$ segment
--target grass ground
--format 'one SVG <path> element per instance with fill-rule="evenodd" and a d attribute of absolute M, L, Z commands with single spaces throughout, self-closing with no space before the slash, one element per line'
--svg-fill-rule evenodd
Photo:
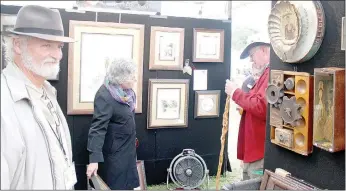
<path fill-rule="evenodd" d="M 232 169 L 233 172 L 227 172 L 227 174 L 220 177 L 220 187 L 221 189 L 223 185 L 230 183 L 236 182 L 240 180 L 241 178 L 241 169 Z M 162 184 L 155 185 L 151 185 L 147 187 L 147 190 L 167 190 L 167 186 L 166 183 L 162 183 Z M 210 176 L 209 179 L 209 190 L 215 190 L 216 188 L 216 176 Z M 174 189 L 178 187 L 173 183 L 169 183 L 169 187 L 170 189 Z M 205 190 L 207 189 L 205 185 L 201 189 Z M 205 184 L 207 183 L 207 180 L 205 180 Z"/>

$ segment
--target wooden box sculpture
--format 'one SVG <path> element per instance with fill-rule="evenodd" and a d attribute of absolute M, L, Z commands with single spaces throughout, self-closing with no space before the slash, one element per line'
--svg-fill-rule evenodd
<path fill-rule="evenodd" d="M 312 135 L 313 119 L 312 115 L 313 101 L 313 77 L 307 73 L 276 70 L 271 70 L 271 78 L 266 93 L 267 100 L 270 105 L 270 110 L 271 142 L 285 148 L 300 154 L 303 155 L 309 155 L 312 151 Z"/>
<path fill-rule="evenodd" d="M 330 152 L 335 152 L 345 150 L 345 69 L 341 68 L 316 68 L 314 71 L 314 101 L 313 134 L 313 144 L 317 147 L 321 148 Z"/>

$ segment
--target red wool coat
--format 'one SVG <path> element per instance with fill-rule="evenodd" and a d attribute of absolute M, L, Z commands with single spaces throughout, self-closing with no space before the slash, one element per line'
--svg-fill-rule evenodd
<path fill-rule="evenodd" d="M 265 137 L 266 117 L 266 113 L 267 103 L 265 94 L 265 90 L 268 86 L 269 74 L 269 68 L 267 68 L 251 90 L 247 94 L 240 89 L 236 89 L 232 97 L 233 101 L 244 109 L 240 123 L 238 137 L 237 154 L 237 158 L 245 163 L 253 162 L 262 159 L 264 156 Z"/>

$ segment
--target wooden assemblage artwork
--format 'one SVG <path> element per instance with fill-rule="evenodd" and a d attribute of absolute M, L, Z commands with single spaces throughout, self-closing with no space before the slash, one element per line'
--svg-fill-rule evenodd
<path fill-rule="evenodd" d="M 305 181 L 289 175 L 284 176 L 280 175 L 268 170 L 265 170 L 262 179 L 260 187 L 260 190 L 319 190 L 321 189 Z"/>
<path fill-rule="evenodd" d="M 189 95 L 189 79 L 149 79 L 148 114 L 148 129 L 160 128 L 179 127 L 188 127 L 188 117 Z"/>
<path fill-rule="evenodd" d="M 134 90 L 136 94 L 137 101 L 135 111 L 137 113 L 142 113 L 142 88 L 143 66 L 144 32 L 144 25 L 101 22 L 81 21 L 70 21 L 70 25 L 69 29 L 70 37 L 74 38 L 76 42 L 69 45 L 68 92 L 68 114 L 93 114 L 93 103 L 95 95 L 99 88 L 103 84 L 108 64 L 115 58 L 128 58 L 133 60 L 137 66 L 137 81 L 134 86 Z"/>
<path fill-rule="evenodd" d="M 208 29 L 194 28 L 194 35 L 193 58 L 193 62 L 223 62 L 224 60 L 224 30 L 220 29 Z"/>
<path fill-rule="evenodd" d="M 151 26 L 150 49 L 150 55 L 149 70 L 183 70 L 184 46 L 184 28 L 175 28 L 161 27 Z"/>
<path fill-rule="evenodd" d="M 301 63 L 310 59 L 314 56 L 320 47 L 321 43 L 322 43 L 325 31 L 325 17 L 323 7 L 319 1 L 278 1 L 271 11 L 268 21 L 268 31 L 271 44 L 275 53 L 283 62 L 292 63 Z"/>
<path fill-rule="evenodd" d="M 194 114 L 194 118 L 208 118 L 219 117 L 220 103 L 220 90 L 212 90 L 208 91 L 196 91 L 195 94 L 195 101 Z"/>
<path fill-rule="evenodd" d="M 314 73 L 314 112 L 313 135 L 313 144 L 318 147 L 330 152 L 335 152 L 345 150 L 345 68 L 330 68 L 315 68 Z"/>
<path fill-rule="evenodd" d="M 271 142 L 287 149 L 306 156 L 312 152 L 312 139 L 313 115 L 312 111 L 313 105 L 313 77 L 308 74 L 303 72 L 295 72 L 276 70 L 272 70 L 270 82 L 266 91 L 267 100 L 270 105 L 270 110 Z"/>
<path fill-rule="evenodd" d="M 147 190 L 147 186 L 146 177 L 145 170 L 144 161 L 142 160 L 137 160 L 136 164 L 137 166 L 138 175 L 139 175 L 140 190 Z"/>

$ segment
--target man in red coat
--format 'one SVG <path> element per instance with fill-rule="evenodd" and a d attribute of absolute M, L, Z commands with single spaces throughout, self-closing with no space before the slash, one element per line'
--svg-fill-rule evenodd
<path fill-rule="evenodd" d="M 265 140 L 266 114 L 267 103 L 265 93 L 265 89 L 267 88 L 269 77 L 270 44 L 262 42 L 253 42 L 245 48 L 240 57 L 242 59 L 250 57 L 252 64 L 253 76 L 256 83 L 251 87 L 249 92 L 244 91 L 235 83 L 233 81 L 227 80 L 225 86 L 225 92 L 230 95 L 233 101 L 243 109 L 239 128 L 237 152 L 237 158 L 243 162 L 243 180 L 249 179 L 254 177 L 254 170 L 263 170 L 263 164 Z"/>

